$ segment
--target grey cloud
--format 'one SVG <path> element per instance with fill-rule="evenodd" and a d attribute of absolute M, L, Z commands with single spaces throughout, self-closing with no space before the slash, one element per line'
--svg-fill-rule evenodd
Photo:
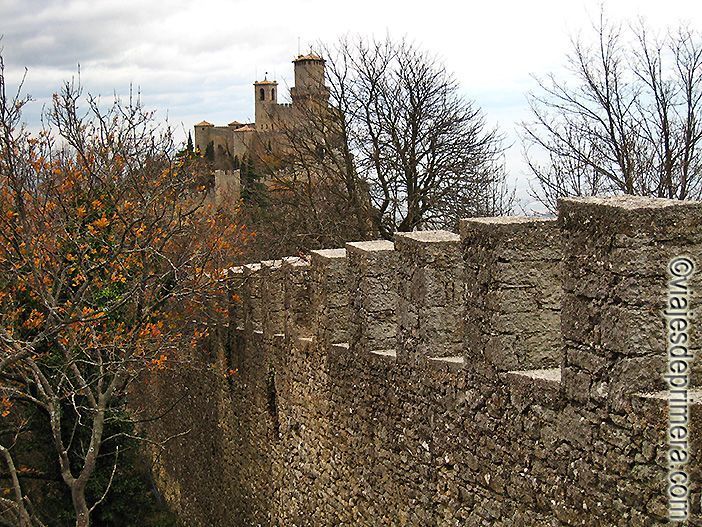
<path fill-rule="evenodd" d="M 41 105 L 67 80 L 76 75 L 78 62 L 81 66 L 81 80 L 86 92 L 108 96 L 128 93 L 130 84 L 141 90 L 144 105 L 188 128 L 201 119 L 223 124 L 235 119 L 245 120 L 253 116 L 253 82 L 267 71 L 281 82 L 281 89 L 292 81 L 292 60 L 300 36 L 303 52 L 310 43 L 348 33 L 385 35 L 391 23 L 393 35 L 405 34 L 444 55 L 448 66 L 464 84 L 466 94 L 480 104 L 489 118 L 510 130 L 527 109 L 522 95 L 532 86 L 527 74 L 551 71 L 559 67 L 566 44 L 564 22 L 573 30 L 588 23 L 582 8 L 575 8 L 568 2 L 550 1 L 547 11 L 513 0 L 508 10 L 520 16 L 505 16 L 504 2 L 439 2 L 431 9 L 417 0 L 358 0 L 340 15 L 327 0 L 211 0 L 197 3 L 190 0 L 0 0 L 0 30 L 7 77 L 11 89 L 20 81 L 25 65 L 29 69 L 25 89 L 38 101 L 27 110 L 26 119 L 36 126 Z M 654 1 L 622 0 L 620 12 L 650 14 L 651 20 L 663 19 L 673 12 L 699 25 L 702 11 L 692 2 L 688 8 L 679 3 L 672 9 Z"/>
<path fill-rule="evenodd" d="M 30 0 L 26 2 L 11 2 L 0 7 L 0 19 L 12 21 L 0 29 L 4 36 L 4 47 L 12 62 L 28 67 L 45 66 L 61 69 L 74 69 L 77 63 L 101 60 L 123 50 L 139 37 L 139 29 L 151 20 L 155 13 L 151 3 L 119 2 L 96 2 L 88 4 L 73 0 L 63 0 L 52 2 Z"/>
<path fill-rule="evenodd" d="M 1 0 L 0 5 L 0 29 L 8 82 L 18 84 L 25 67 L 29 68 L 24 90 L 38 101 L 26 110 L 25 118 L 37 124 L 41 107 L 64 82 L 77 76 L 80 62 L 80 78 L 86 92 L 110 96 L 114 93 L 127 93 L 131 84 L 143 93 L 143 102 L 158 109 L 162 117 L 168 112 L 172 118 L 201 114 L 217 122 L 246 117 L 252 113 L 250 95 L 257 60 L 280 60 L 279 48 L 287 37 L 276 31 L 266 32 L 240 19 L 232 19 L 231 31 L 214 30 L 181 20 L 172 21 L 183 7 L 193 3 L 179 2 L 125 0 L 87 3 L 79 0 L 42 1 Z M 205 3 L 202 10 L 212 9 Z M 275 70 L 275 66 L 262 68 Z"/>

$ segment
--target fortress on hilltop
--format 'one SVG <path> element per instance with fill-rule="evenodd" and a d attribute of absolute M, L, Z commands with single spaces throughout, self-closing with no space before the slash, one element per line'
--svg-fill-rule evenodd
<path fill-rule="evenodd" d="M 204 348 L 187 350 L 176 371 L 163 373 L 146 386 L 150 406 L 164 409 L 162 419 L 147 424 L 153 442 L 171 440 L 153 454 L 156 483 L 184 523 L 193 527 L 270 526 L 652 527 L 661 525 L 702 526 L 702 391 L 698 389 L 702 363 L 692 364 L 691 384 L 679 396 L 667 391 L 662 378 L 667 366 L 666 323 L 662 312 L 668 302 L 669 261 L 683 255 L 702 264 L 702 203 L 625 197 L 562 199 L 557 220 L 515 217 L 462 220 L 459 234 L 442 231 L 397 233 L 393 241 L 348 242 L 344 248 L 313 251 L 310 258 L 294 257 L 231 268 L 230 313 L 214 328 Z M 686 522 L 667 522 L 668 514 L 680 514 L 685 504 L 669 505 L 667 422 L 677 423 L 684 417 L 689 421 Z M 688 278 L 693 312 L 699 309 L 702 268 Z M 690 352 L 700 354 L 699 316 L 690 329 Z M 679 407 L 686 400 L 688 408 L 668 415 L 669 404 Z"/>
<path fill-rule="evenodd" d="M 216 126 L 206 121 L 202 121 L 194 126 L 194 146 L 204 152 L 211 149 L 215 167 L 220 170 L 235 170 L 245 155 L 250 156 L 254 150 L 259 149 L 264 152 L 275 152 L 281 147 L 282 131 L 297 126 L 304 126 L 305 114 L 314 107 L 328 107 L 329 89 L 325 84 L 325 60 L 312 52 L 306 55 L 299 55 L 293 60 L 295 85 L 290 88 L 291 103 L 278 103 L 279 88 L 276 80 L 268 80 L 267 75 L 263 80 L 254 82 L 255 123 L 243 123 L 234 121 L 225 126 Z"/>

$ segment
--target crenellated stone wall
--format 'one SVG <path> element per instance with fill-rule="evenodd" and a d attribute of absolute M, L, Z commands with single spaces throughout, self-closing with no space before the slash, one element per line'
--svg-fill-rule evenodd
<path fill-rule="evenodd" d="M 169 442 L 154 462 L 157 483 L 187 526 L 322 526 L 343 525 L 404 526 L 666 526 L 667 396 L 661 381 L 666 354 L 664 318 L 668 261 L 683 254 L 702 262 L 702 203 L 622 197 L 562 200 L 558 219 L 504 218 L 462 220 L 459 235 L 442 231 L 403 233 L 390 241 L 352 242 L 343 249 L 313 251 L 308 259 L 291 258 L 232 269 L 230 318 L 200 358 L 211 372 L 237 370 L 233 376 L 195 375 L 185 370 L 152 387 L 152 397 L 176 409 L 149 426 L 154 439 L 166 438 L 181 426 L 195 431 Z M 702 525 L 701 500 L 702 391 L 690 390 L 692 443 L 690 526 Z M 691 287 L 702 292 L 698 274 Z M 693 330 L 693 349 L 700 347 Z"/>

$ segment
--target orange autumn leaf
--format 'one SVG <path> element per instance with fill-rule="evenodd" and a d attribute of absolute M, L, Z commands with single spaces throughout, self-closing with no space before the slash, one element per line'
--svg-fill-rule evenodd
<path fill-rule="evenodd" d="M 151 365 L 156 368 L 158 369 L 163 368 L 167 360 L 167 356 L 163 354 L 162 354 L 158 357 L 160 358 L 155 358 L 151 360 Z"/>
<path fill-rule="evenodd" d="M 45 319 L 44 315 L 36 310 L 32 310 L 29 316 L 23 325 L 28 329 L 35 329 L 42 325 Z"/>
<path fill-rule="evenodd" d="M 0 400 L 0 411 L 1 409 L 0 415 L 3 417 L 7 417 L 10 413 L 13 403 L 7 396 L 3 396 Z"/>
<path fill-rule="evenodd" d="M 103 213 L 103 216 L 97 220 L 93 221 L 93 225 L 99 229 L 103 229 L 107 227 L 110 223 L 109 221 Z"/>
<path fill-rule="evenodd" d="M 126 283 L 127 280 L 125 276 L 121 273 L 117 271 L 114 271 L 111 276 L 111 280 L 112 282 L 121 283 Z"/>

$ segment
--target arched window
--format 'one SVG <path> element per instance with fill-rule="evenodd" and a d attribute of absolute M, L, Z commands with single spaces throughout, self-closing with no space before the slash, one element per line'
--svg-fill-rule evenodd
<path fill-rule="evenodd" d="M 265 92 L 263 88 L 261 88 L 260 91 L 260 100 L 263 101 L 265 100 Z"/>
<path fill-rule="evenodd" d="M 271 91 L 271 100 L 275 100 L 275 89 L 274 87 Z"/>

